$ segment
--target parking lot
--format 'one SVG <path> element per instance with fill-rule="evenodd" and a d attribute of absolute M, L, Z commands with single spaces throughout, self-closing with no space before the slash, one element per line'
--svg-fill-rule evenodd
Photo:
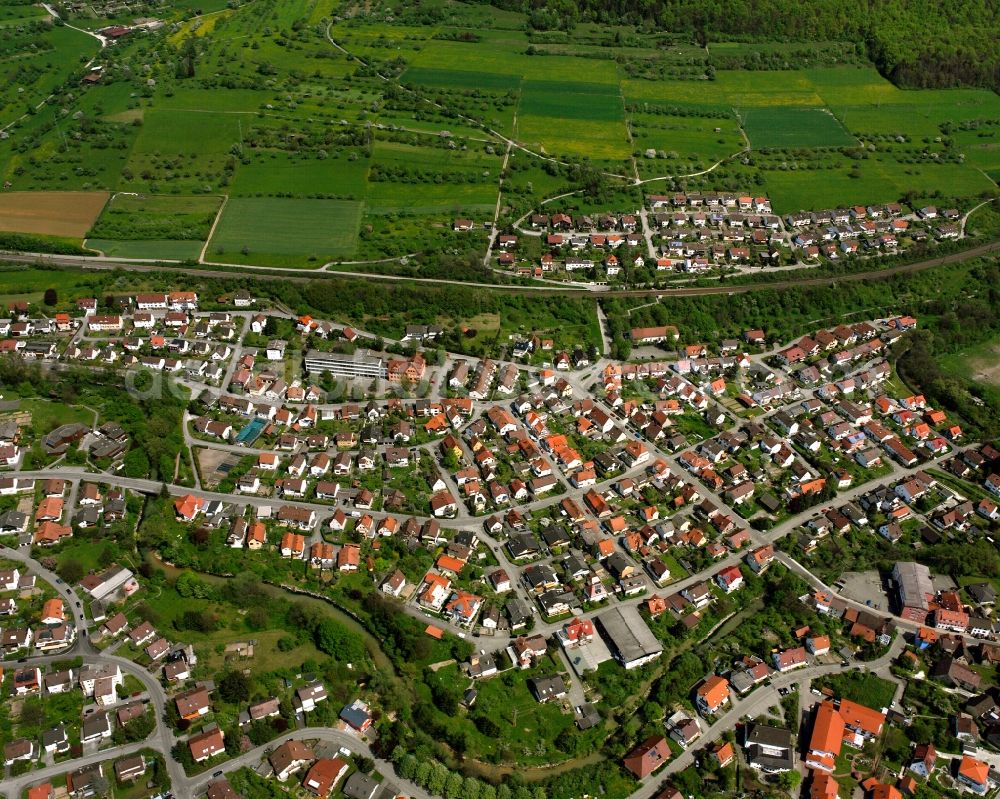
<path fill-rule="evenodd" d="M 878 572 L 873 570 L 864 572 L 845 572 L 835 586 L 845 596 L 856 601 L 867 605 L 874 610 L 885 612 L 889 612 L 889 601 L 880 576 Z"/>

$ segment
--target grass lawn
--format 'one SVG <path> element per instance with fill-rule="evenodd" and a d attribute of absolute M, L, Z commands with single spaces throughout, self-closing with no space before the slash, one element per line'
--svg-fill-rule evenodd
<path fill-rule="evenodd" d="M 326 656 L 319 652 L 311 641 L 299 644 L 287 652 L 281 652 L 276 645 L 279 640 L 291 634 L 282 627 L 260 630 L 247 630 L 241 614 L 230 605 L 219 605 L 221 623 L 219 629 L 208 633 L 184 629 L 180 622 L 186 611 L 203 611 L 206 601 L 195 597 L 183 598 L 171 587 L 165 585 L 155 597 L 152 592 L 142 598 L 159 616 L 157 626 L 168 638 L 184 640 L 194 645 L 199 658 L 199 669 L 217 673 L 222 672 L 226 661 L 224 646 L 229 643 L 252 640 L 256 641 L 253 658 L 235 661 L 242 668 L 248 668 L 258 673 L 264 673 L 289 664 L 299 664 L 306 660 L 323 660 Z"/>
<path fill-rule="evenodd" d="M 682 579 L 688 576 L 688 572 L 677 560 L 673 555 L 666 553 L 662 553 L 657 557 L 669 568 L 670 578 L 670 582 Z"/>
<path fill-rule="evenodd" d="M 1000 341 L 993 340 L 983 342 L 957 353 L 939 356 L 938 361 L 942 368 L 966 378 L 989 383 L 995 386 L 1000 386 Z"/>
<path fill-rule="evenodd" d="M 264 198 L 233 198 L 227 203 L 206 254 L 206 258 L 214 260 L 220 252 L 238 256 L 245 246 L 244 258 L 260 255 L 335 257 L 349 255 L 355 250 L 362 203 L 349 201 Z"/>
<path fill-rule="evenodd" d="M 34 398 L 21 400 L 19 408 L 20 412 L 31 412 L 32 426 L 37 436 L 41 436 L 63 424 L 77 422 L 90 427 L 94 420 L 94 415 L 89 409 L 78 406 L 70 406 L 55 402 Z"/>
<path fill-rule="evenodd" d="M 539 704 L 528 687 L 529 678 L 552 675 L 563 669 L 558 660 L 546 655 L 541 664 L 525 671 L 511 669 L 500 675 L 475 683 L 478 694 L 474 715 L 486 715 L 496 726 L 497 734 L 488 736 L 483 735 L 465 714 L 441 718 L 444 724 L 466 731 L 468 744 L 467 755 L 490 760 L 496 756 L 502 761 L 515 761 L 524 765 L 557 761 L 566 757 L 555 748 L 553 742 L 563 730 L 574 727 L 573 715 L 563 713 L 558 703 Z M 464 689 L 468 679 L 459 674 L 457 666 L 451 665 L 427 676 L 428 682 L 454 683 Z M 592 730 L 589 735 L 602 734 L 599 727 L 596 733 Z"/>
<path fill-rule="evenodd" d="M 60 545 L 55 556 L 60 564 L 74 561 L 80 564 L 86 573 L 98 571 L 102 568 L 99 562 L 103 547 L 98 541 L 75 536 L 64 543 Z"/>
<path fill-rule="evenodd" d="M 257 673 L 264 673 L 293 664 L 299 664 L 308 660 L 316 662 L 322 661 L 326 656 L 317 649 L 311 641 L 306 641 L 285 652 L 278 649 L 277 642 L 288 635 L 288 631 L 279 629 L 239 633 L 224 629 L 217 632 L 196 643 L 199 657 L 199 665 L 206 665 L 209 671 L 222 672 L 226 663 L 226 654 L 215 651 L 218 645 L 251 638 L 256 641 L 253 658 L 234 661 L 241 667 L 248 668 Z"/>
<path fill-rule="evenodd" d="M 876 710 L 889 706 L 895 693 L 895 684 L 891 681 L 880 678 L 869 672 L 848 672 L 820 677 L 815 681 L 818 685 L 831 688 L 838 698 L 845 698 Z"/>

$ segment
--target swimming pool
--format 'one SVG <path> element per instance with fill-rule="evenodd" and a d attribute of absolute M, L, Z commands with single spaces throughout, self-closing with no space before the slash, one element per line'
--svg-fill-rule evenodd
<path fill-rule="evenodd" d="M 239 445 L 247 446 L 253 444 L 263 431 L 268 423 L 264 420 L 259 418 L 253 420 L 244 427 L 238 434 L 235 441 Z"/>

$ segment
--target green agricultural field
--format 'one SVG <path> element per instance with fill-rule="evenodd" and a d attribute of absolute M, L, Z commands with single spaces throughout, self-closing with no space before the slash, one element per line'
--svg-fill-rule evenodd
<path fill-rule="evenodd" d="M 846 66 L 802 71 L 802 75 L 822 98 L 824 104 L 833 106 L 850 105 L 875 105 L 906 102 L 901 96 L 906 94 L 884 78 L 873 67 L 852 67 Z"/>
<path fill-rule="evenodd" d="M 411 68 L 434 68 L 440 70 L 482 72 L 492 75 L 507 75 L 519 78 L 529 77 L 568 83 L 595 83 L 615 85 L 618 81 L 618 73 L 614 63 L 598 59 L 569 56 L 529 56 L 520 50 L 495 46 L 492 42 L 474 44 L 437 40 L 422 42 L 419 51 L 409 59 Z M 563 91 L 572 91 L 571 85 L 563 85 Z"/>
<path fill-rule="evenodd" d="M 422 215 L 429 215 L 446 211 L 476 213 L 493 212 L 496 203 L 497 185 L 483 184 L 461 185 L 439 185 L 420 183 L 374 182 L 369 185 L 366 202 L 366 212 L 375 215 L 403 213 Z"/>
<path fill-rule="evenodd" d="M 422 215 L 439 213 L 443 211 L 462 211 L 473 213 L 493 210 L 496 202 L 501 163 L 499 155 L 486 153 L 481 145 L 473 144 L 466 150 L 435 146 L 423 146 L 379 139 L 376 143 L 372 160 L 372 173 L 378 172 L 379 178 L 369 177 L 366 199 L 368 212 L 376 215 L 405 212 Z"/>
<path fill-rule="evenodd" d="M 206 259 L 217 260 L 221 257 L 229 260 L 253 262 L 259 256 L 314 256 L 320 258 L 349 256 L 355 251 L 362 203 L 353 201 L 264 198 L 232 198 L 227 202 L 206 254 Z"/>
<path fill-rule="evenodd" d="M 473 89 L 502 92 L 517 90 L 521 83 L 520 77 L 513 74 L 471 71 L 462 69 L 450 69 L 419 67 L 410 67 L 401 78 L 403 85 L 412 85 L 451 89 Z"/>
<path fill-rule="evenodd" d="M 498 174 L 502 161 L 499 155 L 486 152 L 484 145 L 479 143 L 470 143 L 467 149 L 453 148 L 435 138 L 431 140 L 434 146 L 419 144 L 427 138 L 414 136 L 411 143 L 380 139 L 376 141 L 373 154 L 373 163 L 432 170 L 441 169 L 492 170 Z"/>
<path fill-rule="evenodd" d="M 757 148 L 838 147 L 855 145 L 856 141 L 827 109 L 788 107 L 744 108 L 739 111 L 743 126 L 753 146 Z"/>
<path fill-rule="evenodd" d="M 860 163 L 858 178 L 850 177 L 846 167 L 827 170 L 764 171 L 764 189 L 770 197 L 775 211 L 782 214 L 795 211 L 856 204 L 865 204 L 895 200 L 912 190 L 918 196 L 927 196 L 945 187 L 952 196 L 971 196 L 990 188 L 992 184 L 980 171 L 970 166 L 945 164 L 909 165 L 903 166 L 888 160 L 882 162 L 871 160 Z"/>
<path fill-rule="evenodd" d="M 737 107 L 801 106 L 812 107 L 822 106 L 823 102 L 809 78 L 801 71 L 746 72 L 720 71 L 716 73 L 716 80 L 684 80 L 648 81 L 630 79 L 622 82 L 623 93 L 628 101 L 647 101 L 665 105 L 676 103 L 693 105 L 706 108 L 727 110 Z"/>
<path fill-rule="evenodd" d="M 920 140 L 924 138 L 934 138 L 940 135 L 941 115 L 930 112 L 929 107 L 917 105 L 877 105 L 873 106 L 855 106 L 833 107 L 833 111 L 846 129 L 862 138 L 875 135 L 903 136 Z"/>
<path fill-rule="evenodd" d="M 198 112 L 186 112 L 170 110 L 153 110 L 144 113 L 142 130 L 134 148 L 134 154 L 147 154 L 181 152 L 191 152 L 213 154 L 226 152 L 240 139 L 239 124 L 236 116 L 214 111 Z"/>
<path fill-rule="evenodd" d="M 929 96 L 925 102 L 894 105 L 833 107 L 834 112 L 848 130 L 869 135 L 880 134 L 905 135 L 918 142 L 924 138 L 934 139 L 941 136 L 941 125 L 970 120 L 1000 118 L 1000 103 L 996 108 L 988 96 L 984 98 L 985 102 L 982 106 L 957 99 L 953 102 L 941 101 Z M 906 92 L 905 96 L 917 99 L 926 93 Z"/>
<path fill-rule="evenodd" d="M 552 81 L 526 80 L 522 86 L 522 97 L 518 111 L 520 116 L 560 117 L 569 120 L 621 121 L 624 117 L 622 98 L 617 86 L 605 84 L 569 83 Z"/>
<path fill-rule="evenodd" d="M 640 152 L 650 148 L 683 158 L 701 159 L 712 163 L 740 151 L 746 146 L 736 120 L 731 117 L 721 119 L 704 117 L 633 113 L 629 117 L 634 149 Z"/>
<path fill-rule="evenodd" d="M 242 112 L 248 116 L 264 108 L 276 98 L 274 92 L 241 88 L 222 91 L 202 89 L 181 85 L 168 96 L 156 97 L 156 110 L 166 110 L 196 112 L 210 112 L 217 114 L 232 112 Z"/>
<path fill-rule="evenodd" d="M 567 154 L 596 161 L 616 161 L 629 158 L 632 149 L 628 141 L 624 121 L 612 122 L 593 120 L 566 120 L 560 117 L 527 116 L 518 118 L 517 139 L 526 145 L 549 154 Z M 566 129 L 573 129 L 572 137 L 566 135 Z"/>
<path fill-rule="evenodd" d="M 280 151 L 261 151 L 253 153 L 250 164 L 240 164 L 230 191 L 233 196 L 276 195 L 289 195 L 303 197 L 314 195 L 331 195 L 350 198 L 364 197 L 369 163 L 367 158 L 357 157 L 357 153 L 338 152 L 327 158 L 291 154 Z"/>

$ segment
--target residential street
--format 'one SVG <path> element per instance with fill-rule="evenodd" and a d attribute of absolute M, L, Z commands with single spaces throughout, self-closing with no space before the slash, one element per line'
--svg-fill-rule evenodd
<path fill-rule="evenodd" d="M 651 564 L 644 562 L 641 568 L 635 568 L 645 585 L 632 589 L 632 596 L 623 595 L 624 581 L 620 587 L 608 579 L 612 597 L 606 601 L 573 610 L 574 617 L 592 619 L 611 608 L 635 608 L 645 603 L 654 595 L 675 594 L 700 583 L 716 584 L 716 577 L 728 567 L 740 567 L 751 548 L 777 544 L 826 509 L 817 505 L 786 517 L 767 532 L 758 530 L 736 512 L 742 509 L 726 500 L 726 483 L 710 469 L 702 469 L 680 455 L 699 451 L 704 442 L 720 436 L 724 431 L 733 432 L 750 421 L 741 417 L 724 380 L 721 391 L 706 391 L 703 403 L 693 406 L 707 427 L 695 427 L 698 432 L 680 444 L 669 444 L 669 435 L 646 435 L 647 428 L 621 412 L 622 397 L 611 396 L 601 387 L 605 368 L 613 363 L 608 357 L 611 350 L 606 319 L 601 308 L 598 309 L 603 351 L 596 362 L 575 370 L 568 369 L 568 357 L 557 373 L 550 364 L 527 366 L 516 364 L 516 381 L 512 378 L 497 390 L 479 388 L 475 396 L 493 399 L 477 399 L 463 407 L 462 414 L 442 417 L 447 420 L 449 433 L 456 437 L 449 447 L 468 464 L 475 464 L 484 446 L 489 446 L 479 437 L 502 440 L 505 429 L 509 433 L 511 422 L 495 423 L 498 435 L 494 437 L 488 428 L 478 428 L 476 435 L 466 435 L 470 421 L 483 417 L 488 408 L 499 407 L 514 410 L 514 426 L 524 427 L 525 438 L 548 468 L 535 474 L 552 474 L 560 488 L 553 494 L 542 494 L 552 486 L 542 486 L 534 495 L 524 489 L 533 467 L 523 468 L 519 473 L 526 480 L 518 502 L 497 499 L 493 507 L 485 499 L 477 506 L 471 498 L 467 506 L 463 489 L 470 478 L 444 466 L 447 461 L 440 457 L 441 437 L 428 436 L 423 442 L 405 447 L 412 464 L 412 454 L 431 457 L 442 480 L 457 501 L 458 510 L 450 517 L 439 520 L 447 528 L 474 533 L 496 562 L 509 575 L 513 595 L 518 596 L 535 615 L 532 634 L 551 639 L 567 624 L 565 616 L 558 621 L 545 621 L 535 594 L 524 574 L 527 565 L 560 567 L 560 560 L 567 552 L 558 544 L 536 548 L 538 554 L 518 560 L 512 557 L 513 547 L 509 551 L 506 536 L 495 536 L 483 528 L 490 514 L 504 520 L 507 511 L 515 508 L 524 518 L 537 511 L 548 511 L 567 498 L 581 506 L 587 506 L 585 497 L 593 486 L 597 492 L 603 492 L 609 502 L 619 502 L 621 498 L 612 495 L 612 486 L 631 479 L 634 484 L 643 481 L 648 474 L 659 475 L 650 478 L 649 488 L 664 491 L 661 472 L 649 468 L 657 462 L 665 464 L 669 473 L 683 482 L 685 490 L 695 490 L 679 498 L 682 502 L 665 511 L 672 520 L 692 520 L 707 529 L 708 524 L 693 512 L 708 515 L 704 508 L 695 511 L 696 504 L 704 501 L 730 513 L 730 522 L 738 530 L 745 530 L 750 545 L 734 543 L 713 553 L 715 556 L 698 572 L 666 579 L 661 587 L 653 584 L 645 570 Z M 150 738 L 141 744 L 105 749 L 74 761 L 28 773 L 4 783 L 1 790 L 9 799 L 20 799 L 24 788 L 72 768 L 133 753 L 143 747 L 155 749 L 165 757 L 175 797 L 187 799 L 203 792 L 211 777 L 207 773 L 189 779 L 171 755 L 171 748 L 182 738 L 166 723 L 168 702 L 172 701 L 160 680 L 159 666 L 152 671 L 114 653 L 119 649 L 116 643 L 102 653 L 91 642 L 95 624 L 85 616 L 86 603 L 74 588 L 30 557 L 30 548 L 2 549 L 2 556 L 24 565 L 23 567 L 53 585 L 71 612 L 77 636 L 71 647 L 58 654 L 8 660 L 0 665 L 13 670 L 27 663 L 41 666 L 79 655 L 84 663 L 116 664 L 125 673 L 141 681 L 158 723 Z M 353 483 L 348 493 L 353 498 L 340 500 L 337 504 L 299 501 L 278 496 L 259 496 L 202 489 L 197 478 L 195 487 L 148 479 L 125 477 L 120 471 L 97 471 L 92 464 L 70 465 L 65 457 L 52 460 L 47 468 L 11 473 L 32 480 L 62 479 L 68 482 L 68 495 L 65 498 L 64 516 L 72 520 L 85 482 L 156 496 L 165 491 L 172 498 L 193 494 L 205 500 L 218 500 L 242 513 L 251 509 L 267 519 L 278 505 L 306 509 L 315 513 L 316 523 L 305 532 L 306 545 L 327 541 L 328 521 L 338 508 L 356 518 L 361 515 L 352 501 L 360 481 Z M 779 691 L 789 688 L 799 691 L 802 707 L 808 707 L 814 701 L 808 691 L 813 678 L 860 667 L 899 684 L 889 671 L 890 662 L 903 651 L 903 634 L 919 629 L 920 625 L 899 618 L 892 618 L 898 632 L 890 648 L 877 660 L 866 664 L 813 660 L 808 666 L 787 673 L 777 673 L 742 699 L 733 694 L 731 703 L 721 715 L 709 721 L 699 742 L 676 758 L 661 772 L 647 779 L 630 799 L 651 799 L 659 790 L 665 777 L 693 765 L 704 745 L 715 741 L 742 719 L 764 715 L 781 701 Z M 571 429 L 577 419 L 597 411 L 606 424 L 615 429 L 615 436 L 607 438 L 614 446 L 601 447 L 600 455 L 608 454 L 616 459 L 611 470 L 598 481 L 595 471 L 585 480 L 580 478 L 583 458 L 562 460 L 550 439 L 559 437 L 551 435 L 543 417 L 538 428 L 525 423 L 529 414 L 517 395 L 525 390 L 543 393 L 545 387 L 560 385 L 560 396 L 547 398 L 551 404 L 539 403 L 533 406 L 544 414 L 567 414 L 568 421 L 556 430 Z M 372 757 L 371 751 L 365 741 L 342 729 L 303 727 L 283 734 L 280 738 L 244 753 L 208 770 L 229 773 L 244 766 L 255 768 L 269 752 L 286 739 L 318 739 Z M 931 467 L 940 467 L 945 461 L 974 447 L 972 443 L 948 447 L 948 452 L 906 469 L 886 457 L 889 466 L 877 479 L 866 479 L 836 493 L 829 503 L 839 505 L 859 498 L 879 483 L 887 487 Z M 193 433 L 192 418 L 185 412 L 183 425 L 183 444 L 195 455 L 198 449 L 217 454 L 222 459 L 241 458 L 274 453 L 275 449 L 237 446 L 227 431 L 210 440 L 209 435 Z M 270 399 L 255 395 L 254 402 L 264 407 L 259 414 L 252 406 L 246 409 L 246 418 L 274 418 L 272 408 L 287 409 L 283 424 L 297 432 L 309 429 L 317 417 L 298 416 L 304 406 L 300 393 L 293 403 L 276 390 Z M 475 628 L 475 615 L 463 624 L 433 612 L 419 602 L 416 594 L 398 608 L 423 623 L 444 628 L 468 640 Z M 840 598 L 849 608 L 872 610 L 873 608 L 844 595 L 823 582 L 798 556 L 781 550 L 776 551 L 775 558 L 810 586 Z M 820 387 L 815 384 L 803 385 L 794 394 L 786 393 L 755 416 L 756 423 L 775 429 L 776 415 L 806 401 L 820 398 Z M 239 325 L 239 336 L 226 345 L 231 351 L 223 373 L 222 391 L 226 391 L 242 355 L 258 350 L 242 345 L 256 311 L 240 311 L 232 315 Z M 450 397 L 448 376 L 460 357 L 449 354 L 428 376 L 425 399 L 438 404 Z M 568 676 L 567 701 L 574 708 L 587 700 L 585 685 L 574 671 L 567 653 L 556 644 L 553 645 Z M 591 514 L 599 521 L 594 529 L 611 540 L 611 548 L 618 554 L 618 548 L 639 561 L 638 547 L 628 549 L 621 534 L 608 524 L 610 512 Z M 471 639 L 473 645 L 488 652 L 506 649 L 516 637 L 504 628 Z M 392 764 L 376 761 L 377 768 L 392 782 L 400 785 L 401 792 L 415 799 L 433 799 L 419 787 L 393 778 Z M 192 391 L 192 396 L 200 396 L 205 391 L 218 396 L 220 388 L 215 382 L 203 382 L 196 368 L 180 380 Z M 779 351 L 779 346 L 765 352 L 756 352 L 740 364 L 746 371 L 775 369 L 765 362 Z M 381 397 L 365 409 L 359 424 L 371 424 L 375 428 L 383 417 Z M 281 452 L 282 461 L 294 455 L 313 455 L 304 435 L 287 446 L 295 449 Z M 378 457 L 380 450 L 394 444 L 390 436 L 376 434 L 366 440 Z M 334 413 L 342 403 L 314 404 L 317 414 L 328 412 L 325 417 L 339 422 Z M 653 256 L 648 214 L 644 209 L 638 214 Z M 422 524 L 431 518 L 429 506 L 421 512 L 404 514 Z M 88 339 L 83 331 L 74 335 L 74 341 L 99 341 L 106 345 L 113 339 L 94 337 Z M 483 359 L 464 357 L 473 374 L 484 365 Z M 591 569 L 605 571 L 602 557 L 590 557 Z M 595 445 L 608 433 L 609 427 L 594 428 L 599 434 L 591 440 Z M 642 521 L 638 508 L 624 503 L 622 514 L 633 513 Z M 860 373 L 872 359 L 852 366 L 851 375 Z M 271 312 L 283 319 L 295 318 L 285 310 Z M 927 524 L 928 514 L 914 512 L 914 518 Z M 561 523 L 555 513 L 542 524 Z M 834 453 L 833 463 L 843 464 L 842 453 Z M 650 509 L 657 513 L 646 518 L 656 521 L 661 511 L 655 506 Z M 672 427 L 672 421 L 657 428 L 661 432 Z M 658 374 L 674 375 L 665 365 Z M 628 401 L 642 408 L 644 399 Z M 233 430 L 233 416 L 223 423 Z M 575 412 L 580 406 L 571 403 L 587 401 L 581 411 Z M 676 365 L 676 374 L 689 374 Z M 698 385 L 704 388 L 710 382 L 702 379 Z M 637 446 L 642 458 L 631 454 Z M 515 443 L 507 453 L 519 451 Z M 717 458 L 714 462 L 725 465 L 725 459 Z M 385 575 L 371 574 L 374 581 Z M 580 444 L 582 453 L 590 442 Z M 782 490 L 788 490 L 790 484 L 782 483 Z M 223 342 L 207 341 L 215 347 Z M 662 535 L 673 535 L 673 527 Z M 385 485 L 392 475 L 382 478 Z M 968 634 L 968 641 L 979 641 Z M 491 375 L 490 387 L 497 378 Z M 490 507 L 490 512 L 482 512 L 483 507 Z M 258 387 L 258 394 L 264 393 L 264 388 Z M 439 413 L 446 405 L 438 405 Z M 569 548 L 577 552 L 579 545 Z M 593 454 L 594 462 L 601 463 Z"/>

